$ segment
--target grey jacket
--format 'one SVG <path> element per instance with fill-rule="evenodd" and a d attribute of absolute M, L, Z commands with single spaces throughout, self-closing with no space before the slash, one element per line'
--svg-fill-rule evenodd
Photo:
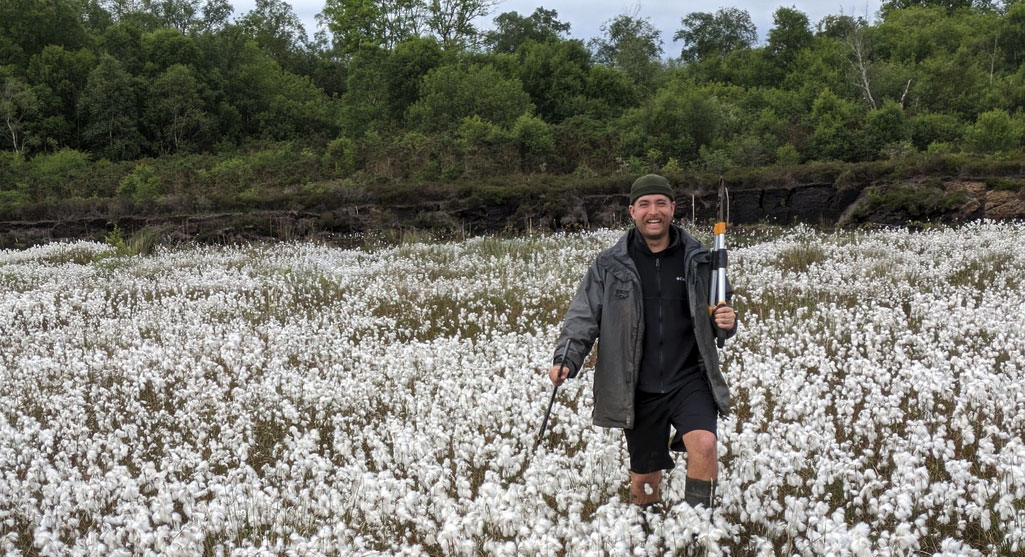
<path fill-rule="evenodd" d="M 628 252 L 628 232 L 613 246 L 601 252 L 584 277 L 569 307 L 555 353 L 554 364 L 559 365 L 567 342 L 566 364 L 570 369 L 569 377 L 575 377 L 596 339 L 600 337 L 593 387 L 594 397 L 593 422 L 599 426 L 632 429 L 634 422 L 634 397 L 644 336 L 643 299 L 638 271 Z M 715 329 L 708 312 L 708 283 L 711 275 L 709 250 L 693 237 L 677 227 L 684 245 L 683 256 L 686 260 L 688 297 L 700 359 L 720 414 L 725 415 L 730 412 L 730 390 L 721 371 L 715 343 Z M 733 288 L 727 283 L 727 301 L 732 298 Z M 727 335 L 735 334 L 736 326 Z"/>

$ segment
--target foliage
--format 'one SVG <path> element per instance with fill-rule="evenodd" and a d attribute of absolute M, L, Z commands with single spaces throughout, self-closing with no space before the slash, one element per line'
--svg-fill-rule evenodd
<path fill-rule="evenodd" d="M 30 136 L 26 128 L 39 111 L 40 105 L 37 95 L 25 81 L 16 77 L 4 77 L 0 84 L 0 124 L 3 124 L 4 132 L 2 136 L 5 143 L 11 147 L 15 153 L 23 153 L 30 141 L 34 142 L 39 140 Z"/>
<path fill-rule="evenodd" d="M 682 40 L 685 44 L 680 58 L 689 61 L 695 61 L 715 56 L 723 59 L 731 52 L 738 49 L 752 47 L 757 39 L 756 27 L 752 22 L 748 12 L 737 8 L 721 8 L 714 14 L 703 12 L 689 13 L 681 22 L 682 28 L 674 34 L 673 40 Z"/>
<path fill-rule="evenodd" d="M 550 127 L 542 120 L 536 117 L 525 114 L 517 118 L 510 132 L 518 144 L 523 167 L 526 172 L 538 169 L 544 170 L 547 165 L 547 161 L 554 151 L 554 141 Z"/>
<path fill-rule="evenodd" d="M 137 164 L 133 171 L 122 179 L 119 184 L 118 193 L 120 195 L 130 197 L 137 201 L 151 201 L 156 199 L 160 194 L 160 182 L 151 165 L 144 163 Z"/>
<path fill-rule="evenodd" d="M 965 132 L 965 138 L 966 146 L 972 151 L 982 153 L 993 153 L 1020 148 L 1025 132 L 1025 121 L 1021 118 L 1013 118 L 1004 110 L 996 109 L 979 115 L 978 119 L 974 125 L 968 127 Z"/>
<path fill-rule="evenodd" d="M 653 74 L 657 65 L 656 61 L 663 51 L 660 33 L 648 19 L 622 14 L 602 24 L 602 37 L 591 39 L 590 45 L 598 62 L 621 69 L 641 85 L 649 85 L 653 78 Z"/>
<path fill-rule="evenodd" d="M 36 156 L 29 161 L 27 165 L 29 173 L 25 181 L 34 185 L 29 190 L 33 199 L 40 200 L 51 198 L 64 198 L 69 197 L 75 193 L 84 193 L 84 189 L 79 185 L 83 178 L 93 170 L 90 166 L 88 155 L 79 151 L 68 149 L 63 149 L 54 153 Z"/>
<path fill-rule="evenodd" d="M 624 132 L 623 137 L 624 147 L 627 153 L 638 156 L 654 149 L 684 162 L 696 159 L 699 147 L 712 143 L 725 119 L 717 98 L 687 81 L 681 79 L 672 81 L 666 88 L 660 90 L 639 108 L 628 111 L 620 121 Z"/>
<path fill-rule="evenodd" d="M 1009 191 L 1016 192 L 1025 191 L 1025 181 L 1002 178 L 994 178 L 986 179 L 986 186 L 987 190 L 998 191 Z"/>
<path fill-rule="evenodd" d="M 496 29 L 485 34 L 484 45 L 494 53 L 513 53 L 522 45 L 530 41 L 536 43 L 559 42 L 570 29 L 570 24 L 558 20 L 558 14 L 556 10 L 547 10 L 539 6 L 529 17 L 520 16 L 517 12 L 506 12 L 496 17 L 494 21 Z"/>
<path fill-rule="evenodd" d="M 105 55 L 100 60 L 99 64 L 90 72 L 87 83 L 79 102 L 79 109 L 84 117 L 85 123 L 83 133 L 84 142 L 101 156 L 115 161 L 133 158 L 142 152 L 143 138 L 138 129 L 138 97 L 134 80 L 124 69 L 121 63 L 109 55 Z"/>
<path fill-rule="evenodd" d="M 924 218 L 939 214 L 950 213 L 962 207 L 967 200 L 968 194 L 964 192 L 946 192 L 941 186 L 930 183 L 924 183 L 920 185 L 899 185 L 887 188 L 869 188 L 865 198 L 856 211 L 856 216 L 878 215 L 884 211 L 894 214 L 899 214 L 906 218 Z"/>
<path fill-rule="evenodd" d="M 423 78 L 419 100 L 410 107 L 408 117 L 414 128 L 426 132 L 436 132 L 453 129 L 466 118 L 475 116 L 498 125 L 509 126 L 520 115 L 531 108 L 530 100 L 519 79 L 504 77 L 493 65 L 472 65 L 466 66 L 442 66 L 431 71 Z"/>
<path fill-rule="evenodd" d="M 785 167 L 797 165 L 800 161 L 800 156 L 796 148 L 791 144 L 788 143 L 777 148 L 776 153 L 776 164 Z"/>
<path fill-rule="evenodd" d="M 811 45 L 813 36 L 807 16 L 802 12 L 793 8 L 780 7 L 773 14 L 774 27 L 768 32 L 767 51 L 770 59 L 780 68 L 786 70 L 791 70 L 798 53 Z"/>
<path fill-rule="evenodd" d="M 584 44 L 554 10 L 539 7 L 527 16 L 508 11 L 497 16 L 489 32 L 478 26 L 497 4 L 492 0 L 327 0 L 319 19 L 326 31 L 310 39 L 290 5 L 282 0 L 258 0 L 251 10 L 234 17 L 227 0 L 15 0 L 0 3 L 0 149 L 22 160 L 0 174 L 17 176 L 0 190 L 18 206 L 72 197 L 114 196 L 143 160 L 160 179 L 165 196 L 186 196 L 215 184 L 224 192 L 203 191 L 204 207 L 242 194 L 342 177 L 361 186 L 381 180 L 442 181 L 474 175 L 532 172 L 605 175 L 666 167 L 672 159 L 681 170 L 728 163 L 752 168 L 824 161 L 865 162 L 895 160 L 905 169 L 925 159 L 946 168 L 961 150 L 1013 161 L 1022 150 L 1025 121 L 1025 2 L 886 1 L 877 20 L 830 14 L 813 27 L 806 14 L 793 7 L 777 7 L 764 44 L 759 45 L 748 12 L 735 8 L 685 14 L 673 39 L 684 41 L 678 59 L 664 57 L 661 33 L 639 9 L 607 18 L 599 36 Z M 57 185 L 56 173 L 33 170 L 74 158 L 76 180 Z"/>

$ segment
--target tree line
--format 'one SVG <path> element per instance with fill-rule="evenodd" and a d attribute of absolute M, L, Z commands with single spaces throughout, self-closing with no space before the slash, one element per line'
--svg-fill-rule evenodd
<path fill-rule="evenodd" d="M 532 14 L 500 13 L 487 31 L 473 25 L 493 13 L 495 0 L 326 0 L 317 33 L 309 38 L 291 7 L 282 0 L 258 0 L 253 10 L 235 17 L 227 0 L 4 0 L 0 10 L 0 202 L 119 194 L 145 198 L 171 193 L 161 173 L 169 167 L 192 169 L 192 181 L 244 190 L 262 172 L 308 181 L 433 182 L 527 173 L 573 174 L 584 177 L 620 172 L 714 170 L 735 166 L 795 165 L 811 161 L 866 161 L 958 152 L 1000 155 L 1021 151 L 1025 137 L 1025 1 L 897 0 L 886 2 L 872 20 L 840 13 L 814 22 L 796 8 L 778 7 L 763 45 L 747 11 L 733 8 L 683 14 L 673 40 L 683 43 L 679 52 L 666 52 L 665 40 L 648 19 L 631 12 L 611 17 L 591 40 L 576 39 L 556 11 L 538 7 Z M 66 182 L 75 173 L 93 178 L 89 188 Z M 186 179 L 174 191 L 188 190 Z"/>

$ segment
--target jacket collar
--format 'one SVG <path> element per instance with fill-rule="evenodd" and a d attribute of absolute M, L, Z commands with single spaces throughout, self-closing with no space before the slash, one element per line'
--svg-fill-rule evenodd
<path fill-rule="evenodd" d="M 628 231 L 628 250 L 632 248 L 634 252 L 646 256 L 652 256 L 656 255 L 650 249 L 646 241 L 635 227 Z M 661 256 L 670 256 L 682 246 L 683 230 L 676 226 L 670 226 L 669 231 L 669 242 L 664 250 L 657 254 Z"/>
<path fill-rule="evenodd" d="M 639 275 L 635 264 L 629 254 L 629 243 L 632 239 L 632 235 L 636 233 L 635 228 L 631 229 L 622 235 L 616 243 L 605 253 L 618 264 L 610 266 L 610 271 L 622 280 L 639 279 Z M 682 244 L 685 260 L 689 258 L 702 247 L 700 242 L 682 228 L 676 225 L 672 225 L 676 232 L 677 241 Z"/>

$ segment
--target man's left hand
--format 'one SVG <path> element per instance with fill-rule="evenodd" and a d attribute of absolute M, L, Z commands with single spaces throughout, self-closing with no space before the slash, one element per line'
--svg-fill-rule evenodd
<path fill-rule="evenodd" d="M 721 330 L 728 331 L 732 329 L 736 322 L 736 314 L 732 308 L 728 306 L 720 306 L 713 314 L 716 326 Z"/>

